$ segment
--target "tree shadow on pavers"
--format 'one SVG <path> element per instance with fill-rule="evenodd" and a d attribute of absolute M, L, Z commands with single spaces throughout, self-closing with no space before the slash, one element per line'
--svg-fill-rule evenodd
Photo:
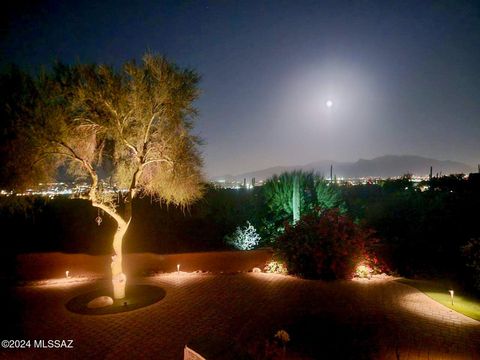
<path fill-rule="evenodd" d="M 142 308 L 153 304 L 163 299 L 166 295 L 166 291 L 161 287 L 149 285 L 131 285 L 126 288 L 125 298 L 113 301 L 113 304 L 109 306 L 97 308 L 89 308 L 87 303 L 96 298 L 111 293 L 111 289 L 107 288 L 102 288 L 78 295 L 68 301 L 65 306 L 69 311 L 80 314 L 89 315 L 102 315 L 126 312 Z"/>
<path fill-rule="evenodd" d="M 292 352 L 316 359 L 374 359 L 379 352 L 377 338 L 378 331 L 372 323 L 363 323 L 359 321 L 352 322 L 345 319 L 340 319 L 334 314 L 325 314 L 311 314 L 299 318 L 292 323 L 285 326 L 285 330 L 290 334 L 290 342 L 286 345 Z"/>

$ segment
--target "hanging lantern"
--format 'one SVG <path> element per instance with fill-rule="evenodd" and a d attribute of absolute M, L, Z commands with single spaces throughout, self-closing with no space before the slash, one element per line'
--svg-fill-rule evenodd
<path fill-rule="evenodd" d="M 100 215 L 100 209 L 98 209 L 97 214 L 97 218 L 96 216 L 95 221 L 98 225 L 99 226 L 100 226 L 103 220 L 101 216 Z M 103 211 L 102 212 L 103 214 Z"/>

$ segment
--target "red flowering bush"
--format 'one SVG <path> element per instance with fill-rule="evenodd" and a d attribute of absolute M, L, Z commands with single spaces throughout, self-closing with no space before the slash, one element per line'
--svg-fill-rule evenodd
<path fill-rule="evenodd" d="M 318 215 L 309 214 L 303 217 L 294 225 L 286 225 L 285 231 L 277 240 L 276 246 L 279 254 L 285 261 L 290 273 L 313 279 L 345 279 L 353 277 L 356 266 L 373 258 L 369 255 L 371 248 L 378 241 L 373 236 L 373 231 L 363 228 L 352 221 L 349 217 L 340 214 L 338 210 L 328 210 Z"/>

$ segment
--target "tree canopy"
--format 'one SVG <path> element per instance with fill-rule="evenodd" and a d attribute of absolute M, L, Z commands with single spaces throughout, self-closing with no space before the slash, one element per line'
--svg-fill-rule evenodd
<path fill-rule="evenodd" d="M 100 180 L 104 180 L 120 188 L 129 189 L 129 195 L 133 198 L 139 193 L 156 197 L 168 203 L 184 206 L 201 195 L 201 158 L 197 148 L 201 140 L 191 134 L 196 110 L 193 105 L 199 94 L 197 86 L 199 78 L 193 71 L 179 68 L 162 57 L 146 54 L 141 63 L 127 62 L 120 70 L 104 65 L 87 65 L 83 64 L 70 66 L 56 64 L 50 72 L 45 71 L 30 81 L 36 89 L 29 95 L 30 100 L 19 113 L 22 121 L 15 125 L 18 138 L 28 139 L 28 146 L 18 150 L 13 163 L 25 173 L 30 173 L 29 179 L 54 178 L 60 168 L 76 179 L 86 178 L 92 180 L 91 200 L 108 206 L 112 205 L 107 193 L 102 191 Z M 19 158 L 29 158 L 28 167 Z"/>

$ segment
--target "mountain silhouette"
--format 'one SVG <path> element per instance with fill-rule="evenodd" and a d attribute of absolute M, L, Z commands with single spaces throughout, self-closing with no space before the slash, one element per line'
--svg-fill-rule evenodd
<path fill-rule="evenodd" d="M 249 182 L 252 177 L 257 181 L 266 180 L 275 174 L 279 174 L 283 172 L 296 170 L 313 171 L 327 178 L 330 178 L 330 166 L 333 165 L 333 174 L 338 178 L 347 178 L 378 177 L 385 178 L 401 176 L 407 173 L 420 176 L 428 175 L 432 166 L 433 171 L 433 175 L 466 174 L 473 172 L 474 168 L 472 166 L 459 162 L 447 160 L 438 160 L 419 156 L 409 155 L 386 155 L 368 160 L 366 159 L 360 159 L 355 162 L 340 162 L 324 160 L 303 165 L 291 166 L 278 166 L 236 175 L 215 176 L 213 180 L 223 179 L 229 181 L 235 180 L 242 181 L 245 177 Z"/>

